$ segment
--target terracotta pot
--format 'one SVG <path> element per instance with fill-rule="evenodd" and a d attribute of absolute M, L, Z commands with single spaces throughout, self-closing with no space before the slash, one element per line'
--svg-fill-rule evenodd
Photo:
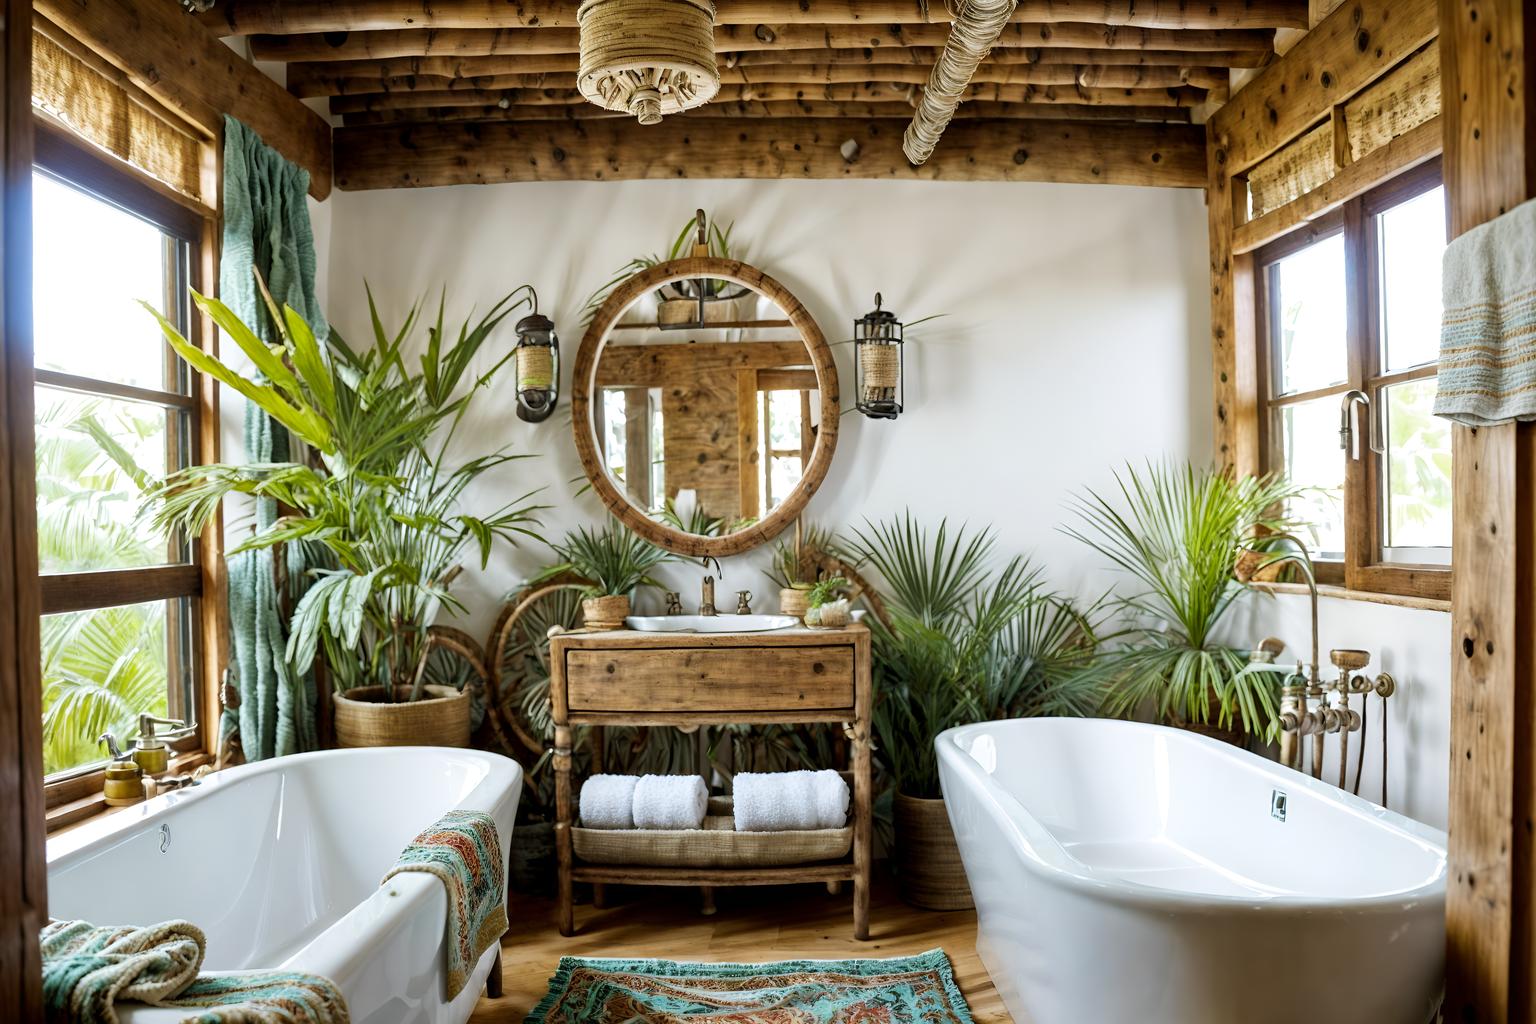
<path fill-rule="evenodd" d="M 410 687 L 397 687 L 395 701 L 386 703 L 384 687 L 362 687 L 336 693 L 333 699 L 333 719 L 337 746 L 348 747 L 422 745 L 456 747 L 470 747 L 470 693 L 453 687 L 428 684 L 423 687 L 425 696 L 419 701 L 409 701 Z"/>
<path fill-rule="evenodd" d="M 625 595 L 612 595 L 583 599 L 582 606 L 584 623 L 588 628 L 596 630 L 610 630 L 623 629 L 631 608 L 629 597 Z"/>
<path fill-rule="evenodd" d="M 784 588 L 779 591 L 780 599 L 780 612 L 785 615 L 790 615 L 803 619 L 809 607 L 809 591 L 792 588 Z"/>
<path fill-rule="evenodd" d="M 972 909 L 974 903 L 943 799 L 914 798 L 897 792 L 894 799 L 895 856 L 900 894 L 906 902 L 922 908 L 938 910 Z"/>

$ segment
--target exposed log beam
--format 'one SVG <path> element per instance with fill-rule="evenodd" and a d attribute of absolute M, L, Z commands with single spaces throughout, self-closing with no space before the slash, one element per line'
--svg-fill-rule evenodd
<path fill-rule="evenodd" d="M 1029 65 L 983 65 L 972 77 L 973 83 L 1061 87 L 1079 85 L 1106 88 L 1164 89 L 1191 86 L 1202 89 L 1226 88 L 1229 80 L 1226 68 L 1199 68 L 1115 66 Z M 474 78 L 412 76 L 384 79 L 332 79 L 322 84 L 333 92 L 321 92 L 307 82 L 302 95 L 356 95 L 454 91 L 479 93 L 510 89 L 575 89 L 577 76 L 572 72 L 494 75 Z M 885 65 L 807 64 L 721 69 L 721 83 L 728 85 L 784 83 L 859 83 L 864 82 L 926 84 L 930 68 L 905 64 Z"/>
<path fill-rule="evenodd" d="M 332 190 L 331 125 L 241 57 L 175 4 L 126 0 L 36 0 L 34 10 L 126 74 L 133 83 L 216 136 L 222 131 L 222 115 L 227 113 L 246 124 L 281 154 L 310 172 L 310 193 L 321 200 Z"/>
<path fill-rule="evenodd" d="M 428 5 L 417 0 L 221 0 L 202 20 L 219 34 L 282 34 L 421 29 L 575 28 L 578 4 L 572 0 L 436 0 Z M 1174 0 L 1021 0 L 1014 19 L 1024 22 L 1076 22 L 1172 29 L 1308 28 L 1308 6 L 1305 0 L 1216 0 L 1198 5 Z M 951 21 L 947 4 L 918 4 L 912 0 L 722 0 L 716 5 L 718 25 L 794 24 L 904 24 Z"/>
<path fill-rule="evenodd" d="M 513 105 L 506 108 L 475 106 L 416 108 L 356 112 L 342 115 L 346 126 L 409 122 L 575 120 L 628 119 L 627 114 L 608 111 L 591 104 L 562 105 Z M 817 117 L 822 118 L 902 118 L 909 116 L 911 105 L 903 99 L 885 101 L 741 101 L 713 102 L 673 116 L 687 119 L 744 117 L 751 118 Z M 1182 106 L 1165 108 L 1067 105 L 1036 105 L 975 101 L 962 104 L 955 114 L 956 118 L 1149 121 L 1190 122 L 1191 110 Z"/>
<path fill-rule="evenodd" d="M 551 87 L 487 91 L 470 89 L 367 94 L 333 97 L 330 102 L 331 113 L 342 114 L 376 110 L 433 108 L 457 106 L 568 105 L 588 102 L 576 89 Z M 1206 91 L 1187 87 L 1171 89 L 1104 89 L 1068 86 L 1062 88 L 978 84 L 966 90 L 969 99 L 1028 104 L 1070 104 L 1139 107 L 1194 107 L 1205 100 Z M 916 97 L 920 89 L 917 85 L 882 82 L 828 84 L 781 83 L 723 86 L 717 95 L 717 101 L 853 101 L 876 102 Z"/>
<path fill-rule="evenodd" d="M 576 53 L 558 54 L 467 57 L 406 57 L 374 60 L 298 61 L 287 65 L 288 89 L 300 97 L 320 97 L 357 92 L 386 91 L 391 83 L 417 76 L 465 81 L 490 76 L 576 71 L 578 60 Z M 1097 67 L 1221 69 L 1258 66 L 1273 54 L 1253 53 L 1104 50 L 1004 48 L 994 50 L 982 67 L 1027 64 Z M 786 66 L 795 64 L 910 65 L 929 67 L 937 57 L 938 49 L 928 47 L 819 50 L 769 50 L 718 54 L 721 69 Z"/>
<path fill-rule="evenodd" d="M 497 30 L 410 30 L 286 35 L 255 35 L 249 40 L 253 57 L 260 60 L 315 61 L 418 57 L 483 57 L 500 55 L 577 53 L 580 46 L 576 29 L 513 29 Z M 1132 28 L 1078 23 L 1014 23 L 1007 26 L 996 44 L 1001 47 L 1184 51 L 1198 53 L 1234 51 L 1262 54 L 1273 52 L 1273 30 L 1248 29 L 1177 30 Z M 944 45 L 948 37 L 948 25 L 873 26 L 843 25 L 716 26 L 717 52 L 783 49 L 845 49 Z"/>
<path fill-rule="evenodd" d="M 806 118 L 743 120 L 670 118 L 659 125 L 644 127 L 618 120 L 430 124 L 407 126 L 344 127 L 336 131 L 337 184 L 346 190 L 520 181 L 715 178 L 966 180 L 1042 181 L 1200 187 L 1205 181 L 1203 132 L 1196 126 L 1036 120 L 963 120 L 950 125 L 944 148 L 920 168 L 908 164 L 899 147 L 905 120 L 837 120 Z"/>

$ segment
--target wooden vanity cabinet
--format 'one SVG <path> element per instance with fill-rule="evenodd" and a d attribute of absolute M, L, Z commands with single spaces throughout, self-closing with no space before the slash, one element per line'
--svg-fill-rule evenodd
<path fill-rule="evenodd" d="M 772 632 L 704 634 L 624 631 L 563 633 L 551 639 L 551 693 L 555 726 L 556 824 L 561 933 L 574 932 L 573 883 L 701 886 L 852 882 L 854 935 L 867 939 L 871 841 L 871 659 L 869 630 L 856 623 L 843 630 L 792 629 Z M 841 861 L 780 867 L 710 869 L 640 865 L 584 864 L 575 860 L 571 830 L 577 823 L 572 747 L 575 727 L 591 727 L 594 771 L 602 771 L 601 732 L 605 726 L 673 726 L 691 730 L 710 725 L 826 723 L 845 726 L 853 784 L 849 820 L 853 831 L 851 855 Z"/>

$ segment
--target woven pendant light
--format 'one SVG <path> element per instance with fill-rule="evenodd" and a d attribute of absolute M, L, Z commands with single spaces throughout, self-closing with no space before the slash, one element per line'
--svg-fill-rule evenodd
<path fill-rule="evenodd" d="M 641 124 L 658 124 L 664 115 L 700 106 L 714 97 L 720 85 L 714 50 L 714 8 L 710 0 L 584 0 L 577 13 L 580 35 L 579 90 L 586 99 L 605 109 L 634 114 Z"/>

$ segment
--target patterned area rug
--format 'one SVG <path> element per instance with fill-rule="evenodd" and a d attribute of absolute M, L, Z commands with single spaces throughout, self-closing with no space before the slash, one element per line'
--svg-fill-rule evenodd
<path fill-rule="evenodd" d="M 973 1024 L 968 1008 L 955 983 L 950 962 L 940 948 L 916 956 L 884 959 L 806 960 L 756 964 L 736 964 L 563 957 L 546 995 L 524 1024 L 682 1024 L 688 1022 L 730 1024 Z"/>

